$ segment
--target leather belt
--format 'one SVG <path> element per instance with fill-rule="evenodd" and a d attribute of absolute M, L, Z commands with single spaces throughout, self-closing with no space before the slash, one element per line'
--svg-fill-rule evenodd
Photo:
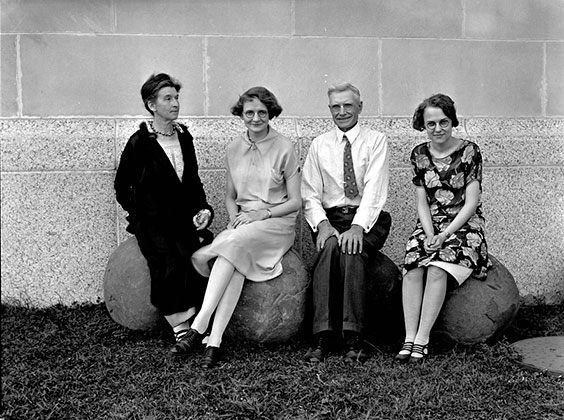
<path fill-rule="evenodd" d="M 327 209 L 326 208 L 326 212 L 336 212 L 344 214 L 355 213 L 357 212 L 358 206 L 341 206 L 339 207 L 335 207 Z"/>

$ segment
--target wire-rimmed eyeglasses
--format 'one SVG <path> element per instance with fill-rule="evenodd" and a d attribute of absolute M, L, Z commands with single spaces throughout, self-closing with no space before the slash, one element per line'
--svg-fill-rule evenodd
<path fill-rule="evenodd" d="M 268 111 L 264 110 L 254 111 L 250 110 L 243 112 L 244 117 L 249 120 L 252 120 L 256 114 L 262 120 L 266 119 L 268 116 Z"/>
<path fill-rule="evenodd" d="M 442 129 L 444 129 L 448 128 L 451 123 L 451 119 L 446 118 L 439 121 L 438 124 Z M 425 125 L 426 129 L 431 130 L 435 130 L 437 125 L 437 121 L 429 121 L 425 123 Z"/>

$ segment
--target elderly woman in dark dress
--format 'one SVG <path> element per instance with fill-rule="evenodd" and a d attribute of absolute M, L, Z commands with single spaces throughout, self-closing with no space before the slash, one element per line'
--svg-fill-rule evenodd
<path fill-rule="evenodd" d="M 452 136 L 452 130 L 459 124 L 452 98 L 442 94 L 436 94 L 424 100 L 415 111 L 413 118 L 413 128 L 419 131 L 426 131 L 429 141 L 416 146 L 411 153 L 411 162 L 413 170 L 418 216 L 417 224 L 406 245 L 403 284 L 403 303 L 406 334 L 404 344 L 395 359 L 401 362 L 420 363 L 425 359 L 431 330 L 444 303 L 448 279 L 454 279 L 454 285 L 460 285 L 471 275 L 484 280 L 490 264 L 484 233 L 485 221 L 482 214 L 481 201 L 482 159 L 479 147 L 475 143 Z"/>
<path fill-rule="evenodd" d="M 139 130 L 133 134 L 127 143 L 121 157 L 114 184 L 118 203 L 129 213 L 128 219 L 130 223 L 127 230 L 135 235 L 142 253 L 147 260 L 151 279 L 151 302 L 164 316 L 173 329 L 177 342 L 186 334 L 190 327 L 190 322 L 201 304 L 207 281 L 195 271 L 190 261 L 191 254 L 205 244 L 211 242 L 212 234 L 207 228 L 213 217 L 213 210 L 207 202 L 203 186 L 198 174 L 198 167 L 192 137 L 185 126 L 176 122 L 179 112 L 179 97 L 180 83 L 166 74 L 161 73 L 151 76 L 142 86 L 141 95 L 146 108 L 153 118 L 140 124 Z"/>

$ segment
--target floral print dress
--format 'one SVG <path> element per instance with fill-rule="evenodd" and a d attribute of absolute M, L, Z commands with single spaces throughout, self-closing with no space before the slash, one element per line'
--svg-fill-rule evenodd
<path fill-rule="evenodd" d="M 449 156 L 442 158 L 432 156 L 429 149 L 430 142 L 423 143 L 415 147 L 411 154 L 411 162 L 414 175 L 413 182 L 416 186 L 425 187 L 435 233 L 436 235 L 445 230 L 464 206 L 466 185 L 475 180 L 482 184 L 482 158 L 478 145 L 464 139 L 461 145 Z M 444 241 L 442 248 L 433 252 L 427 252 L 424 248 L 425 233 L 419 219 L 414 230 L 410 236 L 406 246 L 405 264 L 403 270 L 404 274 L 413 269 L 438 263 L 442 268 L 444 263 L 453 264 L 471 269 L 473 277 L 484 280 L 491 264 L 488 258 L 487 244 L 484 235 L 485 222 L 480 201 L 475 212 L 463 226 Z"/>

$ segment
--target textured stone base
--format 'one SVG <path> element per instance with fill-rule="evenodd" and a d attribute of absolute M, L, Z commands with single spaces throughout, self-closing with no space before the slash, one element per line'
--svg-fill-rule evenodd
<path fill-rule="evenodd" d="M 488 272 L 487 278 L 484 282 L 471 277 L 463 283 L 461 287 L 455 289 L 447 295 L 445 303 L 435 326 L 435 332 L 461 344 L 472 344 L 484 342 L 496 339 L 513 321 L 519 308 L 519 291 L 511 274 L 499 261 L 490 255 L 493 266 Z"/>
<path fill-rule="evenodd" d="M 282 258 L 283 274 L 275 279 L 259 283 L 246 281 L 241 297 L 226 331 L 226 335 L 261 342 L 283 342 L 295 336 L 301 331 L 306 309 L 306 293 L 309 282 L 309 276 L 299 255 L 292 249 Z M 108 262 L 104 277 L 104 297 L 106 306 L 113 320 L 121 325 L 134 330 L 145 330 L 158 328 L 162 320 L 158 310 L 150 302 L 150 276 L 146 261 L 139 248 L 135 237 L 131 237 L 122 243 L 113 253 Z"/>
<path fill-rule="evenodd" d="M 538 337 L 521 340 L 512 344 L 511 347 L 519 353 L 522 357 L 516 362 L 524 367 L 532 370 L 536 370 L 556 376 L 564 377 L 564 336 L 550 336 L 546 337 Z"/>
<path fill-rule="evenodd" d="M 140 250 L 135 237 L 131 237 L 120 244 L 110 257 L 104 276 L 104 298 L 106 306 L 113 320 L 121 325 L 134 330 L 144 330 L 157 328 L 160 318 L 159 311 L 150 303 L 150 275 L 146 260 Z"/>
<path fill-rule="evenodd" d="M 265 282 L 254 282 L 246 280 L 241 297 L 226 331 L 226 336 L 261 342 L 284 342 L 297 335 L 302 331 L 306 308 L 307 290 L 309 283 L 308 273 L 300 256 L 291 248 L 285 255 L 282 262 L 283 272 L 279 277 Z"/>
<path fill-rule="evenodd" d="M 120 155 L 128 139 L 145 118 L 84 117 L 74 103 L 72 118 L 36 118 L 39 114 L 0 119 L 2 210 L 0 231 L 2 254 L 1 301 L 23 301 L 28 305 L 46 307 L 56 304 L 71 305 L 75 302 L 98 302 L 103 296 L 101 279 L 115 245 L 127 239 L 125 213 L 116 203 L 113 182 Z M 564 117 L 560 116 L 500 117 L 474 117 L 470 109 L 464 109 L 465 115 L 455 133 L 459 136 L 479 143 L 484 159 L 483 200 L 488 229 L 489 251 L 500 258 L 516 279 L 524 305 L 555 305 L 564 301 L 564 250 L 560 233 L 564 231 L 564 209 L 561 198 L 564 194 Z M 395 220 L 383 252 L 399 265 L 404 259 L 406 239 L 411 232 L 417 215 L 409 165 L 409 151 L 427 137 L 412 129 L 410 117 L 368 117 L 373 114 L 366 109 L 361 124 L 383 132 L 388 136 L 390 155 L 390 193 L 385 206 Z M 194 136 L 200 175 L 210 203 L 216 210 L 212 231 L 217 235 L 227 224 L 229 218 L 223 203 L 226 181 L 224 162 L 226 145 L 244 129 L 242 123 L 231 116 L 224 116 L 224 102 L 215 98 L 214 102 L 222 108 L 221 114 L 205 117 L 195 112 L 194 117 L 182 119 Z M 322 102 L 312 106 L 323 113 L 289 113 L 295 117 L 281 117 L 272 122 L 273 127 L 293 139 L 300 162 L 304 162 L 313 138 L 335 126 Z M 296 231 L 296 243 L 307 266 L 313 262 L 316 253 L 309 227 L 301 214 Z M 128 99 L 128 106 L 117 106 L 120 115 L 137 115 L 144 108 Z M 33 50 L 23 54 L 27 47 L 38 48 L 31 35 L 22 35 L 22 56 L 33 57 Z M 16 45 L 13 35 L 2 34 L 8 40 L 2 44 L 2 56 Z M 547 46 L 546 55 L 561 49 L 559 43 Z M 552 58 L 553 73 L 561 60 Z M 42 66 L 35 75 L 44 77 L 46 73 Z M 130 114 L 124 109 L 133 105 L 137 111 Z M 411 98 L 409 109 L 422 98 Z M 483 106 L 479 106 L 479 115 L 488 115 Z M 49 115 L 66 115 L 54 112 L 48 103 Z M 547 59 L 545 71 L 549 74 L 551 60 Z M 104 115 L 108 115 L 108 108 L 104 102 Z M 538 61 L 528 60 L 539 68 Z M 323 94 L 316 98 L 324 102 Z"/>

